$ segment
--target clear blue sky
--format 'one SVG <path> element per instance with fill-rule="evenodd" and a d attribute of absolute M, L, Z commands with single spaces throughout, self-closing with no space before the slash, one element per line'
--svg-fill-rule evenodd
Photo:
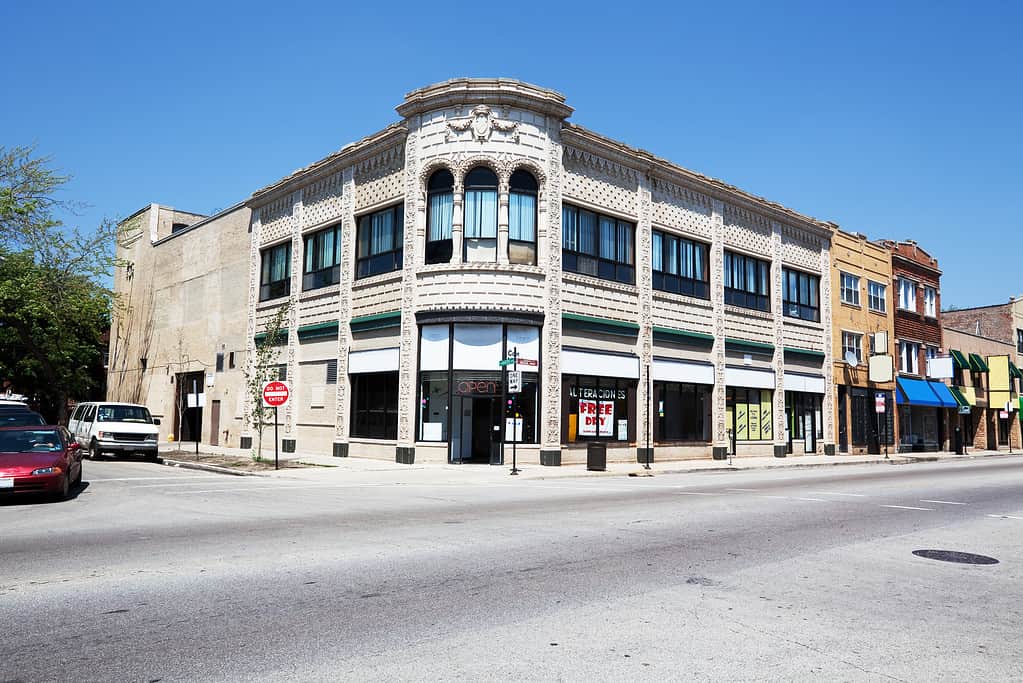
<path fill-rule="evenodd" d="M 801 211 L 877 238 L 914 239 L 938 257 L 943 273 L 943 303 L 963 306 L 1000 302 L 1023 291 L 1020 203 L 1023 198 L 1023 2 L 692 3 L 543 3 L 427 2 L 225 3 L 207 2 L 0 3 L 6 59 L 0 120 L 0 144 L 34 144 L 74 178 L 66 196 L 92 205 L 77 221 L 89 227 L 104 217 L 122 218 L 151 201 L 205 214 L 245 199 L 252 191 L 398 119 L 393 109 L 410 89 L 461 75 L 514 77 L 561 91 L 576 111 L 572 121 Z"/>

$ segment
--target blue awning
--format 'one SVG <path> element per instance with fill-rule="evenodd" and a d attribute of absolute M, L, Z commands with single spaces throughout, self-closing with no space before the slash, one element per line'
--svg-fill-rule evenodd
<path fill-rule="evenodd" d="M 935 394 L 942 403 L 942 407 L 951 408 L 957 408 L 959 404 L 947 386 L 940 382 L 929 381 L 928 383 Z"/>
<path fill-rule="evenodd" d="M 897 404 L 905 404 L 922 406 L 943 407 L 942 403 L 938 397 L 926 381 L 902 378 L 898 378 L 897 383 L 898 389 L 896 399 Z"/>

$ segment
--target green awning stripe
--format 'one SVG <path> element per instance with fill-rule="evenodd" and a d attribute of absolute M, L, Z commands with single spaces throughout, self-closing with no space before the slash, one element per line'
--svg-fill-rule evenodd
<path fill-rule="evenodd" d="M 337 321 L 306 325 L 299 328 L 298 333 L 299 339 L 308 339 L 324 337 L 333 337 L 337 336 L 339 325 Z"/>
<path fill-rule="evenodd" d="M 278 345 L 283 345 L 287 343 L 288 339 L 288 328 L 282 328 L 279 334 Z M 257 346 L 264 341 L 268 335 L 265 331 L 254 335 L 254 341 Z"/>
<path fill-rule="evenodd" d="M 731 338 L 726 338 L 726 347 L 731 346 L 750 348 L 761 351 L 769 351 L 773 352 L 775 347 L 771 344 Z"/>
<path fill-rule="evenodd" d="M 713 342 L 715 336 L 708 334 L 656 326 L 653 326 L 653 334 L 658 335 L 685 337 L 702 341 Z"/>
<path fill-rule="evenodd" d="M 989 368 L 983 358 L 979 354 L 971 353 L 969 357 L 971 369 L 978 372 L 989 372 Z"/>
<path fill-rule="evenodd" d="M 563 313 L 562 316 L 563 321 L 567 321 L 611 327 L 616 327 L 633 331 L 639 331 L 639 325 L 634 323 L 603 318 L 587 316 L 569 313 Z"/>
<path fill-rule="evenodd" d="M 1018 378 L 1023 379 L 1023 375 L 1015 364 L 1010 361 L 1009 366 L 1010 376 L 1014 378 Z"/>
<path fill-rule="evenodd" d="M 357 317 L 351 319 L 350 324 L 351 329 L 356 332 L 361 331 L 365 331 L 400 326 L 401 322 L 401 315 L 400 310 L 382 313 Z"/>
<path fill-rule="evenodd" d="M 970 406 L 968 401 L 958 388 L 954 386 L 949 387 L 950 392 L 960 406 Z"/>
<path fill-rule="evenodd" d="M 825 358 L 825 353 L 811 350 L 788 347 L 784 347 L 784 352 L 794 354 L 803 355 L 815 358 L 821 359 Z"/>
<path fill-rule="evenodd" d="M 970 364 L 964 355 L 964 354 L 957 350 L 951 349 L 950 354 L 954 361 L 956 368 L 962 370 L 970 370 Z"/>

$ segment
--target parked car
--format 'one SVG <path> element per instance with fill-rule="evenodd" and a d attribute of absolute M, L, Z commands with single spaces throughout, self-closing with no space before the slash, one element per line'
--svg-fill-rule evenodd
<path fill-rule="evenodd" d="M 46 420 L 38 413 L 25 409 L 27 410 L 7 411 L 0 411 L 0 427 L 11 426 L 41 426 L 46 425 Z"/>
<path fill-rule="evenodd" d="M 0 427 L 0 496 L 16 494 L 49 494 L 60 500 L 66 499 L 72 490 L 81 483 L 83 471 L 81 448 L 65 428 L 56 426 L 31 426 L 27 427 Z"/>
<path fill-rule="evenodd" d="M 153 419 L 147 407 L 135 404 L 104 402 L 85 402 L 76 406 L 69 420 L 68 429 L 83 449 L 85 456 L 91 459 L 103 454 L 122 455 L 139 455 L 155 460 L 158 455 L 158 419 Z"/>

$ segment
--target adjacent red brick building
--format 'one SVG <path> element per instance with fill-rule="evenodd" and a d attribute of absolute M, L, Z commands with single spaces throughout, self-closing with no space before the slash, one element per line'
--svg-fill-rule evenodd
<path fill-rule="evenodd" d="M 894 327 L 896 356 L 895 363 L 899 378 L 922 380 L 927 378 L 927 360 L 942 354 L 942 341 L 940 280 L 941 274 L 937 260 L 913 241 L 882 240 L 878 243 L 889 250 L 892 261 L 893 299 L 895 306 Z M 912 400 L 904 402 L 899 400 L 899 450 L 943 450 L 948 448 L 949 408 L 913 404 Z"/>

